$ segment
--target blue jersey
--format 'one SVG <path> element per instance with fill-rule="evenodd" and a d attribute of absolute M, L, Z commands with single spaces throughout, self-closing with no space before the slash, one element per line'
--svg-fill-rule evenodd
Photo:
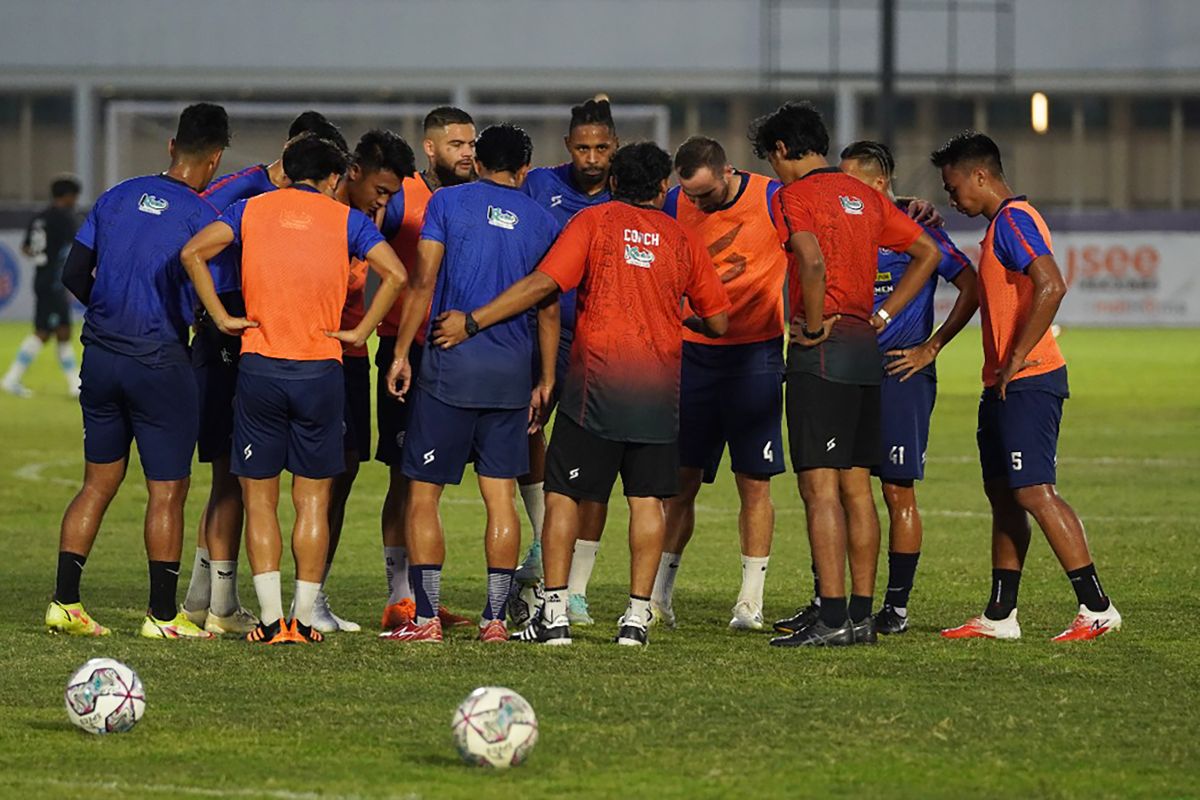
<path fill-rule="evenodd" d="M 468 184 L 444 188 L 433 194 L 426 209 L 420 238 L 443 243 L 445 250 L 435 288 L 431 319 L 448 310 L 470 311 L 488 303 L 534 270 L 560 230 L 551 214 L 518 190 L 483 180 Z M 420 374 L 420 385 L 443 403 L 465 408 L 523 408 L 529 404 L 530 384 L 529 366 L 534 348 L 533 332 L 523 313 L 492 326 L 450 350 L 430 346 L 424 354 Z"/>
<path fill-rule="evenodd" d="M 203 196 L 219 210 L 223 211 L 234 203 L 277 189 L 270 179 L 266 166 L 255 165 L 240 171 L 226 175 L 215 180 L 204 190 Z M 240 245 L 231 245 L 209 263 L 216 290 L 220 294 L 240 291 Z"/>
<path fill-rule="evenodd" d="M 575 213 L 585 208 L 607 202 L 611 199 L 610 192 L 606 189 L 594 195 L 588 195 L 577 188 L 572 178 L 572 164 L 566 163 L 553 167 L 541 167 L 530 170 L 522 187 L 525 192 L 551 213 L 562 229 Z M 560 308 L 564 333 L 574 333 L 576 313 L 576 289 L 560 295 Z"/>
<path fill-rule="evenodd" d="M 76 241 L 95 252 L 95 280 L 86 311 L 82 340 L 155 366 L 169 361 L 187 361 L 187 330 L 192 321 L 190 284 L 179 257 L 182 248 L 194 234 L 217 218 L 217 210 L 189 186 L 164 174 L 129 179 L 106 191 L 96 202 L 76 236 Z"/>
<path fill-rule="evenodd" d="M 970 261 L 953 243 L 942 229 L 922 226 L 939 248 L 941 257 L 935 273 L 909 304 L 893 318 L 891 322 L 877 337 L 881 352 L 920 345 L 932 335 L 934 323 L 934 295 L 939 276 L 948 282 L 954 280 L 963 268 L 970 268 Z M 909 254 L 879 248 L 874 308 L 879 309 L 903 276 L 911 260 Z"/>

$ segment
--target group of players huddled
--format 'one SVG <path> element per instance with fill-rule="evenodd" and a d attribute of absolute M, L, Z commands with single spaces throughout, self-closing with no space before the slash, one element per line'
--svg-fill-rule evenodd
<path fill-rule="evenodd" d="M 923 535 L 913 484 L 922 478 L 936 387 L 934 359 L 980 309 L 984 360 L 978 439 L 984 486 L 992 508 L 993 583 L 985 611 L 943 637 L 1018 639 L 1017 594 L 1034 516 L 1075 588 L 1079 612 L 1057 640 L 1091 639 L 1120 626 L 1121 617 L 1100 586 L 1081 521 L 1055 490 L 1056 446 L 1068 374 L 1050 327 L 1065 290 L 1042 216 L 1006 184 L 997 144 L 973 130 L 954 137 L 931 155 L 955 210 L 990 220 L 977 269 L 948 238 L 931 203 L 894 196 L 894 159 L 884 142 L 854 141 L 829 165 L 827 128 L 812 104 L 792 101 L 752 123 L 748 138 L 778 179 L 731 166 L 720 142 L 693 135 L 671 156 L 651 142 L 620 146 L 608 101 L 601 96 L 571 109 L 567 164 L 531 170 L 532 141 L 520 127 L 501 123 L 478 132 L 465 110 L 437 107 L 424 120 L 425 169 L 417 172 L 412 148 L 391 131 L 371 130 L 350 149 L 335 125 L 311 110 L 295 119 L 279 160 L 213 180 L 231 136 L 225 109 L 201 102 L 182 111 L 166 172 L 123 181 L 96 200 L 63 265 L 63 284 L 86 306 L 81 377 L 86 475 L 62 522 L 55 595 L 45 615 L 50 631 L 93 636 L 109 634 L 80 604 L 80 576 L 136 440 L 148 490 L 145 530 L 151 592 L 141 636 L 171 639 L 235 634 L 266 644 L 320 642 L 324 633 L 360 629 L 332 612 L 325 590 L 358 466 L 372 455 L 368 337 L 376 331 L 376 459 L 390 468 L 381 524 L 388 589 L 380 637 L 397 641 L 442 641 L 444 626 L 476 626 L 480 640 L 570 644 L 572 626 L 593 624 L 585 595 L 617 475 L 629 504 L 630 592 L 614 641 L 644 646 L 651 623 L 675 627 L 673 590 L 702 484 L 713 481 L 727 445 L 740 500 L 741 586 L 729 627 L 763 629 L 763 589 L 775 524 L 769 480 L 784 471 L 783 418 L 811 544 L 814 597 L 792 617 L 776 622 L 772 646 L 852 645 L 903 632 Z M 459 483 L 472 462 L 486 513 L 487 594 L 479 621 L 450 613 L 439 601 L 445 550 L 439 507 L 444 485 Z M 186 599 L 177 606 L 185 502 L 194 449 L 213 474 Z M 280 474 L 293 474 L 295 592 L 286 614 L 281 589 Z M 881 535 L 870 476 L 880 478 L 890 520 L 887 593 L 879 612 L 872 608 Z M 243 609 L 236 583 L 243 523 L 259 613 Z M 935 331 L 933 297 L 939 276 L 960 292 L 946 320 Z M 520 565 L 519 492 L 533 528 L 532 544 Z M 509 632 L 506 610 L 532 606 L 522 630 Z M 368 304 L 367 269 L 380 278 Z M 548 448 L 542 429 L 558 408 Z"/>

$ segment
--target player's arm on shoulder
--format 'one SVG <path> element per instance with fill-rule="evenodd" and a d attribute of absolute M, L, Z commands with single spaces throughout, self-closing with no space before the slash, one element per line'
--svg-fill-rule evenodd
<path fill-rule="evenodd" d="M 945 224 L 945 219 L 932 202 L 923 198 L 913 197 L 900 197 L 895 200 L 905 211 L 909 217 L 918 223 L 933 228 L 942 228 Z"/>
<path fill-rule="evenodd" d="M 235 241 L 235 233 L 229 222 L 221 219 L 210 223 L 195 234 L 184 246 L 180 254 L 181 262 L 196 291 L 197 296 L 219 330 L 227 335 L 238 335 L 247 328 L 257 327 L 259 323 L 240 317 L 231 317 L 218 296 L 209 268 L 208 262 Z"/>

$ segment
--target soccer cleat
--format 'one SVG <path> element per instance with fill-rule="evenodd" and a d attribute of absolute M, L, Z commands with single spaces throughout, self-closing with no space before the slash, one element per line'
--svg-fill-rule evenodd
<path fill-rule="evenodd" d="M 154 618 L 150 613 L 146 615 L 139 632 L 141 637 L 153 639 L 216 639 L 215 635 L 195 625 L 183 612 L 179 612 L 173 619 L 165 621 Z"/>
<path fill-rule="evenodd" d="M 220 616 L 210 613 L 206 613 L 203 625 L 204 630 L 219 636 L 229 634 L 243 635 L 255 629 L 259 622 L 258 617 L 252 612 L 244 608 L 239 608 L 228 616 Z M 185 608 L 184 612 L 194 624 L 199 625 L 192 616 L 192 612 L 188 612 Z"/>
<path fill-rule="evenodd" d="M 962 625 L 957 627 L 942 630 L 940 635 L 944 638 L 951 639 L 960 639 L 977 638 L 1011 640 L 1019 639 L 1021 635 L 1020 629 L 1017 619 L 1017 609 L 1014 608 L 1008 616 L 1001 620 L 992 620 L 983 615 L 970 619 Z"/>
<path fill-rule="evenodd" d="M 647 627 L 647 622 L 636 616 L 629 616 L 623 615 L 618 621 L 618 634 L 613 640 L 616 644 L 624 646 L 646 646 L 648 642 Z"/>
<path fill-rule="evenodd" d="M 79 636 L 88 636 L 97 637 L 110 635 L 110 630 L 96 622 L 83 608 L 81 603 L 64 604 L 53 600 L 48 607 L 45 616 L 45 625 L 49 633 Z"/>
<path fill-rule="evenodd" d="M 342 619 L 331 611 L 327 594 L 322 591 L 317 595 L 313 610 L 313 627 L 323 633 L 340 632 L 357 632 L 361 630 L 361 626 L 357 623 Z"/>
<path fill-rule="evenodd" d="M 28 399 L 33 396 L 33 392 L 18 381 L 10 381 L 1 383 L 0 387 L 4 391 L 17 397 L 24 399 Z"/>
<path fill-rule="evenodd" d="M 473 626 L 476 624 L 473 619 L 450 612 L 448 608 L 444 606 L 439 606 L 438 611 L 438 617 L 443 627 L 449 628 Z"/>
<path fill-rule="evenodd" d="M 648 624 L 650 625 L 659 624 L 663 627 L 670 630 L 674 630 L 677 625 L 677 619 L 672 606 L 663 606 L 651 600 L 651 618 Z"/>
<path fill-rule="evenodd" d="M 415 601 L 411 598 L 404 598 L 400 602 L 386 606 L 383 614 L 381 624 L 381 630 L 390 631 L 412 622 L 416 616 L 416 610 Z"/>
<path fill-rule="evenodd" d="M 773 638 L 769 641 L 771 646 L 782 647 L 830 646 L 842 646 L 853 645 L 856 641 L 853 626 L 848 619 L 841 627 L 835 628 L 828 626 L 819 617 L 809 624 L 798 628 L 788 635 Z"/>
<path fill-rule="evenodd" d="M 491 643 L 500 643 L 508 641 L 509 635 L 506 624 L 503 620 L 496 619 L 492 619 L 480 625 L 478 638 L 480 642 Z"/>
<path fill-rule="evenodd" d="M 523 584 L 533 583 L 541 580 L 543 571 L 541 541 L 534 541 L 530 547 L 522 562 L 514 574 L 513 578 L 515 582 Z"/>
<path fill-rule="evenodd" d="M 313 626 L 308 626 L 304 625 L 297 620 L 293 620 L 290 627 L 291 634 L 308 643 L 318 643 L 323 642 L 324 638 L 323 634 Z"/>
<path fill-rule="evenodd" d="M 183 614 L 197 627 L 204 628 L 206 627 L 209 612 L 207 608 L 196 610 L 188 610 L 185 605 L 182 609 Z"/>
<path fill-rule="evenodd" d="M 532 620 L 525 628 L 511 635 L 509 640 L 555 646 L 560 645 L 568 645 L 572 643 L 569 618 L 562 614 L 549 623 L 540 615 Z"/>
<path fill-rule="evenodd" d="M 796 614 L 792 617 L 776 621 L 773 625 L 773 629 L 777 632 L 787 634 L 793 633 L 802 628 L 809 626 L 819 618 L 819 606 L 811 602 L 807 607 L 798 608 Z"/>
<path fill-rule="evenodd" d="M 854 644 L 875 644 L 877 641 L 877 630 L 874 618 L 869 616 L 857 623 L 851 621 L 852 635 Z"/>
<path fill-rule="evenodd" d="M 1054 642 L 1083 641 L 1095 639 L 1109 632 L 1119 630 L 1122 624 L 1122 617 L 1110 600 L 1108 609 L 1100 612 L 1093 612 L 1084 605 L 1080 605 L 1078 613 L 1068 628 L 1053 638 Z"/>
<path fill-rule="evenodd" d="M 277 620 L 269 624 L 259 621 L 251 631 L 247 632 L 244 638 L 248 642 L 253 643 L 272 644 L 285 642 L 276 642 L 276 640 L 284 630 L 284 620 Z"/>
<path fill-rule="evenodd" d="M 380 633 L 379 638 L 392 641 L 432 642 L 443 642 L 443 625 L 440 617 L 436 617 L 423 624 L 413 620 L 388 632 Z"/>
<path fill-rule="evenodd" d="M 590 615 L 586 595 L 582 594 L 570 594 L 568 600 L 567 616 L 570 623 L 576 625 L 589 626 L 594 624 L 594 620 Z"/>
<path fill-rule="evenodd" d="M 729 623 L 730 628 L 736 630 L 762 630 L 764 626 L 763 615 L 760 607 L 751 601 L 739 600 L 732 609 L 732 618 Z"/>
<path fill-rule="evenodd" d="M 881 610 L 874 617 L 876 632 L 881 635 L 903 634 L 908 628 L 908 619 L 907 614 L 903 615 L 899 614 L 895 608 L 885 604 Z"/>

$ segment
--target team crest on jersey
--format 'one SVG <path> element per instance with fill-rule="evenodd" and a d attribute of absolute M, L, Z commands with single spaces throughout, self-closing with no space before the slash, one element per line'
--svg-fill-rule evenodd
<path fill-rule="evenodd" d="M 168 209 L 169 205 L 167 200 L 155 196 L 148 193 L 143 193 L 138 204 L 138 210 L 142 212 L 158 216 Z"/>
<path fill-rule="evenodd" d="M 515 213 L 489 205 L 487 210 L 488 224 L 508 230 L 513 230 L 520 220 Z"/>
<path fill-rule="evenodd" d="M 633 266 L 645 269 L 649 269 L 654 261 L 655 257 L 654 253 L 650 250 L 639 247 L 633 244 L 625 244 L 625 262 Z"/>
<path fill-rule="evenodd" d="M 861 198 L 849 196 L 839 196 L 839 200 L 846 214 L 855 215 L 863 215 L 864 204 Z"/>

